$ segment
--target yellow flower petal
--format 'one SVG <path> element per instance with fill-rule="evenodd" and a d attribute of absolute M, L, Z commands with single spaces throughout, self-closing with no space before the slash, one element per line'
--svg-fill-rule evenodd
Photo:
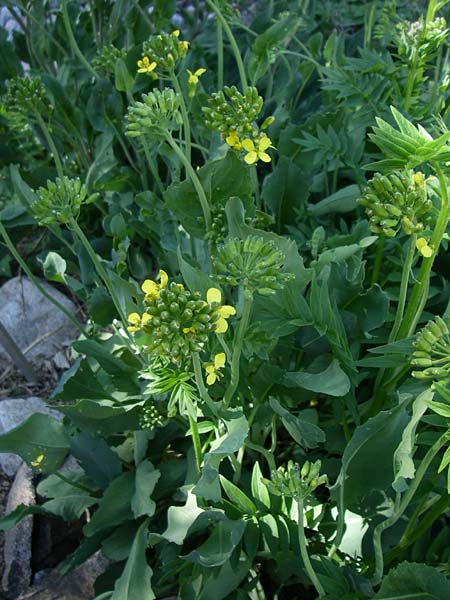
<path fill-rule="evenodd" d="M 210 373 L 207 377 L 206 381 L 208 385 L 213 385 L 216 381 L 218 378 L 216 374 L 214 373 Z"/>
<path fill-rule="evenodd" d="M 215 371 L 215 366 L 211 363 L 207 363 L 205 367 L 206 374 L 207 373 L 214 373 Z"/>
<path fill-rule="evenodd" d="M 178 30 L 174 30 L 172 33 L 172 35 L 173 35 L 178 38 L 180 34 L 180 30 L 176 29 Z"/>
<path fill-rule="evenodd" d="M 246 138 L 242 140 L 241 144 L 244 150 L 248 152 L 254 152 L 255 150 L 255 146 L 253 140 L 249 139 L 250 138 Z"/>
<path fill-rule="evenodd" d="M 149 313 L 144 313 L 142 316 L 141 322 L 142 326 L 144 326 L 152 319 L 152 315 L 148 314 Z"/>
<path fill-rule="evenodd" d="M 194 75 L 198 77 L 199 77 L 206 72 L 206 69 L 204 68 L 199 68 L 195 71 Z"/>
<path fill-rule="evenodd" d="M 271 162 L 271 158 L 267 153 L 263 152 L 259 152 L 258 154 L 258 158 L 264 162 L 269 163 L 267 162 Z"/>
<path fill-rule="evenodd" d="M 250 151 L 244 158 L 245 162 L 250 165 L 255 163 L 258 159 L 258 155 L 256 151 Z"/>
<path fill-rule="evenodd" d="M 221 317 L 216 321 L 216 326 L 215 333 L 225 333 L 228 329 L 228 324 L 225 318 Z"/>
<path fill-rule="evenodd" d="M 269 137 L 265 135 L 261 137 L 258 143 L 258 150 L 263 152 L 271 146 L 271 141 Z"/>
<path fill-rule="evenodd" d="M 141 318 L 139 314 L 137 313 L 132 313 L 128 315 L 128 321 L 134 325 L 138 325 L 141 321 Z"/>
<path fill-rule="evenodd" d="M 221 317 L 225 318 L 229 318 L 231 316 L 236 314 L 236 309 L 232 306 L 229 305 L 225 305 L 218 308 L 217 311 Z"/>
<path fill-rule="evenodd" d="M 219 289 L 215 288 L 209 288 L 207 292 L 207 302 L 210 303 L 216 302 L 220 304 L 221 302 L 221 292 Z"/>
<path fill-rule="evenodd" d="M 226 358 L 226 357 L 225 353 L 221 352 L 221 353 L 216 354 L 214 358 L 214 366 L 216 370 L 225 366 Z"/>
<path fill-rule="evenodd" d="M 160 279 L 160 287 L 163 288 L 167 286 L 168 281 L 168 277 L 167 273 L 163 270 L 161 270 L 159 271 Z"/>
<path fill-rule="evenodd" d="M 145 293 L 145 298 L 149 299 L 153 297 L 157 297 L 159 293 L 160 289 L 160 287 L 157 283 L 152 280 L 145 280 L 141 286 L 142 291 Z"/>

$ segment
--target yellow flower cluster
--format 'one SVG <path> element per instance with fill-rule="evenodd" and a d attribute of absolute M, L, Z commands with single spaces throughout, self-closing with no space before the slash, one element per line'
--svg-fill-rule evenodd
<path fill-rule="evenodd" d="M 270 148 L 274 148 L 270 139 L 265 133 L 261 133 L 255 140 L 248 138 L 240 139 L 236 132 L 231 132 L 226 136 L 225 140 L 227 144 L 237 151 L 243 150 L 245 152 L 244 161 L 250 165 L 254 164 L 259 160 L 267 163 L 271 161 L 271 157 L 266 151 Z"/>
<path fill-rule="evenodd" d="M 137 61 L 138 70 L 136 71 L 139 73 L 145 73 L 150 74 L 156 68 L 157 64 L 155 61 L 150 62 L 150 60 L 148 56 L 143 56 L 142 59 Z"/>

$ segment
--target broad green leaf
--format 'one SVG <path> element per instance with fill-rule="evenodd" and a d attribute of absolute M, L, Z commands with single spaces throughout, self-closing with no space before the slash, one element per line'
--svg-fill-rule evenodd
<path fill-rule="evenodd" d="M 353 211 L 357 208 L 357 200 L 362 195 L 358 185 L 352 184 L 339 190 L 315 204 L 310 204 L 308 207 L 309 212 L 314 216 L 320 216 L 335 213 L 341 214 Z"/>
<path fill-rule="evenodd" d="M 56 419 L 46 414 L 34 413 L 19 426 L 0 436 L 0 452 L 11 452 L 16 454 L 29 464 L 38 460 L 40 471 L 45 474 L 54 473 L 62 463 L 70 448 L 70 440 L 64 425 Z"/>
<path fill-rule="evenodd" d="M 43 265 L 44 274 L 47 280 L 56 282 L 61 283 L 65 283 L 65 275 L 67 264 L 65 260 L 56 252 L 49 252 L 47 255 Z"/>
<path fill-rule="evenodd" d="M 115 405 L 109 401 L 80 400 L 76 404 L 58 407 L 60 411 L 69 417 L 73 424 L 80 428 L 85 430 L 92 434 L 106 435 L 127 430 L 133 431 L 139 428 L 139 410 L 135 409 L 127 411 L 125 408 Z"/>
<path fill-rule="evenodd" d="M 198 507 L 196 495 L 191 490 L 187 490 L 187 498 L 186 503 L 182 506 L 170 506 L 167 512 L 167 527 L 161 536 L 165 539 L 180 546 L 182 545 L 191 525 L 192 525 L 200 514 L 204 511 Z"/>
<path fill-rule="evenodd" d="M 102 551 L 105 556 L 111 560 L 116 561 L 124 561 L 129 557 L 139 524 L 138 520 L 132 522 L 128 522 L 123 525 L 118 527 L 111 535 L 102 541 Z"/>
<path fill-rule="evenodd" d="M 270 508 L 270 496 L 266 486 L 263 482 L 263 476 L 258 462 L 256 461 L 254 464 L 252 472 L 251 487 L 254 498 L 258 500 L 264 505 L 268 508 Z"/>
<path fill-rule="evenodd" d="M 134 82 L 134 78 L 131 76 L 125 63 L 122 59 L 118 58 L 115 62 L 114 75 L 115 73 L 115 86 L 118 91 L 123 92 L 130 92 L 133 86 Z"/>
<path fill-rule="evenodd" d="M 141 524 L 136 534 L 129 556 L 122 574 L 116 582 L 111 600 L 150 600 L 156 598 L 151 585 L 152 570 L 148 564 L 146 553 L 148 545 L 148 519 Z"/>
<path fill-rule="evenodd" d="M 394 454 L 394 467 L 395 479 L 392 485 L 395 490 L 399 492 L 405 491 L 407 487 L 406 479 L 413 479 L 416 471 L 413 456 L 415 449 L 416 430 L 421 418 L 427 409 L 434 396 L 434 392 L 429 387 L 415 399 L 412 406 L 412 413 L 411 418 L 403 433 L 401 442 Z"/>
<path fill-rule="evenodd" d="M 192 292 L 197 291 L 206 299 L 206 294 L 209 288 L 214 287 L 220 287 L 214 282 L 214 278 L 200 269 L 189 264 L 183 257 L 179 247 L 177 253 L 177 254 L 180 271 L 186 284 Z"/>
<path fill-rule="evenodd" d="M 374 600 L 443 600 L 450 597 L 450 580 L 436 569 L 426 564 L 403 562 L 389 571 L 382 581 L 380 589 L 374 597 Z"/>
<path fill-rule="evenodd" d="M 255 505 L 249 497 L 241 490 L 222 475 L 220 475 L 220 480 L 223 488 L 226 494 L 235 507 L 237 507 L 239 511 L 246 515 L 254 515 L 257 509 Z"/>
<path fill-rule="evenodd" d="M 127 364 L 122 360 L 112 354 L 110 350 L 106 348 L 104 344 L 92 339 L 87 340 L 82 340 L 74 342 L 72 346 L 76 352 L 82 353 L 96 360 L 107 373 L 114 375 L 118 373 L 118 372 L 131 373 L 135 372 L 135 368 Z"/>
<path fill-rule="evenodd" d="M 289 372 L 284 375 L 282 383 L 287 387 L 300 387 L 314 392 L 332 396 L 341 397 L 349 392 L 351 385 L 349 378 L 341 368 L 338 360 L 333 359 L 329 366 L 323 371 L 318 373 L 296 372 Z"/>
<path fill-rule="evenodd" d="M 209 568 L 223 565 L 228 560 L 241 539 L 246 527 L 246 522 L 243 520 L 235 520 L 226 519 L 217 522 L 211 535 L 202 545 L 186 555 L 182 556 L 184 560 Z"/>
<path fill-rule="evenodd" d="M 12 528 L 16 526 L 22 519 L 30 515 L 39 514 L 46 514 L 45 509 L 41 506 L 37 505 L 29 506 L 21 504 L 12 511 L 6 515 L 0 518 L 0 531 L 7 531 Z"/>
<path fill-rule="evenodd" d="M 150 498 L 155 486 L 160 477 L 160 471 L 154 468 L 151 462 L 147 460 L 140 463 L 136 470 L 135 486 L 136 490 L 131 502 L 134 515 L 136 519 L 144 515 L 151 516 L 154 514 L 156 506 L 155 502 Z"/>
<path fill-rule="evenodd" d="M 86 359 L 77 359 L 74 363 L 62 376 L 52 395 L 52 399 L 59 400 L 74 400 L 78 401 L 82 399 L 112 399 L 110 391 L 106 389 L 104 383 L 101 382 L 93 371 Z"/>
<path fill-rule="evenodd" d="M 281 405 L 275 398 L 270 398 L 269 403 L 274 412 L 280 416 L 285 427 L 298 444 L 306 448 L 314 448 L 325 441 L 325 433 L 316 425 L 305 419 L 302 419 L 301 415 L 295 416 L 285 409 Z"/>
<path fill-rule="evenodd" d="M 109 529 L 121 524 L 125 521 L 133 519 L 133 514 L 131 508 L 131 500 L 135 492 L 134 481 L 134 473 L 127 472 L 114 479 L 105 491 L 97 510 L 92 516 L 91 520 L 84 526 L 83 530 L 86 536 L 90 537 L 105 529 Z"/>
<path fill-rule="evenodd" d="M 66 481 L 61 480 L 57 475 L 51 475 L 39 483 L 37 490 L 38 494 L 42 496 L 51 499 L 43 503 L 42 508 L 47 511 L 60 517 L 67 521 L 75 520 L 80 517 L 87 508 L 98 502 L 98 498 L 90 494 L 87 490 L 83 491 L 77 484 L 81 484 L 86 487 L 85 475 L 81 472 L 74 473 L 65 473 L 65 477 Z M 73 481 L 73 486 L 67 480 Z"/>
<path fill-rule="evenodd" d="M 72 438 L 71 447 L 71 453 L 78 461 L 88 477 L 102 488 L 106 488 L 122 471 L 122 465 L 117 455 L 101 437 L 91 435 L 87 431 L 83 431 Z"/>

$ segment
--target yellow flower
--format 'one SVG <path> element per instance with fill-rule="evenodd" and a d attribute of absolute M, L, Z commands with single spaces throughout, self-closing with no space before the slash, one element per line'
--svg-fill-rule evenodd
<path fill-rule="evenodd" d="M 271 143 L 270 138 L 266 134 L 262 134 L 256 141 L 256 146 L 254 141 L 249 138 L 244 139 L 242 142 L 242 147 L 247 153 L 244 158 L 245 162 L 248 164 L 253 164 L 260 160 L 264 162 L 271 162 L 271 157 L 265 152 L 269 148 L 274 148 Z"/>
<path fill-rule="evenodd" d="M 188 81 L 189 84 L 192 84 L 197 85 L 199 81 L 199 77 L 206 72 L 206 68 L 199 68 L 193 73 L 188 69 L 187 68 L 187 72 L 189 76 Z"/>
<path fill-rule="evenodd" d="M 241 142 L 238 136 L 235 132 L 230 132 L 225 139 L 226 143 L 236 150 L 241 150 L 242 146 Z"/>
<path fill-rule="evenodd" d="M 179 49 L 185 53 L 188 51 L 189 47 L 189 42 L 187 41 L 182 41 L 177 45 L 179 45 Z"/>
<path fill-rule="evenodd" d="M 44 454 L 40 454 L 36 459 L 37 460 L 33 461 L 30 462 L 31 466 L 36 468 L 41 469 L 43 460 L 44 460 Z"/>
<path fill-rule="evenodd" d="M 419 252 L 426 258 L 430 258 L 433 254 L 433 250 L 431 246 L 429 246 L 427 240 L 422 237 L 416 240 L 416 247 Z"/>
<path fill-rule="evenodd" d="M 214 362 L 206 363 L 205 368 L 206 374 L 207 372 L 207 377 L 206 381 L 208 385 L 213 385 L 219 378 L 223 376 L 218 370 L 221 369 L 225 366 L 226 358 L 226 354 L 222 352 L 214 355 Z"/>
<path fill-rule="evenodd" d="M 186 334 L 191 333 L 195 333 L 196 331 L 195 327 L 193 326 L 189 326 L 191 327 L 184 327 L 183 329 L 183 333 Z"/>
<path fill-rule="evenodd" d="M 178 38 L 180 34 L 180 30 L 178 28 L 176 31 L 175 29 L 172 33 L 172 35 L 173 35 Z"/>
<path fill-rule="evenodd" d="M 132 324 L 126 329 L 130 332 L 134 332 L 139 330 L 153 317 L 145 312 L 142 317 L 137 313 L 131 313 L 128 317 L 128 321 Z"/>
<path fill-rule="evenodd" d="M 215 333 L 225 333 L 228 328 L 228 324 L 226 320 L 231 316 L 236 314 L 235 308 L 229 305 L 225 305 L 217 307 L 217 314 L 220 316 L 216 322 L 216 326 Z M 210 304 L 214 303 L 221 304 L 221 293 L 219 289 L 215 288 L 210 288 L 207 292 L 207 302 Z"/>
<path fill-rule="evenodd" d="M 138 70 L 136 71 L 139 73 L 150 73 L 156 68 L 157 64 L 155 61 L 150 62 L 149 57 L 145 56 L 141 58 L 143 59 L 137 61 Z"/>
<path fill-rule="evenodd" d="M 152 280 L 145 280 L 140 288 L 144 291 L 146 300 L 150 300 L 158 298 L 160 294 L 161 289 L 166 288 L 168 281 L 168 275 L 164 270 L 160 270 L 159 274 L 160 278 L 160 284 L 159 284 Z"/>

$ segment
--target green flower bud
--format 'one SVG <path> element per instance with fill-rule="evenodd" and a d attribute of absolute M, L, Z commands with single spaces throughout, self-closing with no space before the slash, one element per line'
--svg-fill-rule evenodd
<path fill-rule="evenodd" d="M 156 62 L 156 72 L 169 73 L 176 68 L 179 62 L 185 58 L 189 48 L 189 42 L 179 40 L 180 31 L 176 30 L 171 33 L 164 32 L 160 34 L 152 36 L 149 40 L 143 43 L 143 54 L 149 58 L 152 62 Z"/>
<path fill-rule="evenodd" d="M 162 91 L 156 90 L 142 96 L 142 102 L 136 102 L 135 105 L 129 107 L 126 116 L 127 123 L 126 130 L 126 134 L 130 137 L 135 137 L 146 136 L 157 140 L 161 140 L 165 139 L 170 131 L 177 130 L 182 122 L 182 118 L 179 109 L 180 105 L 180 101 L 176 93 L 170 88 L 166 88 Z"/>
<path fill-rule="evenodd" d="M 447 380 L 450 372 L 450 338 L 448 326 L 441 317 L 436 317 L 434 321 L 430 321 L 422 330 L 417 333 L 414 343 L 415 350 L 411 358 L 411 365 L 415 367 L 422 367 L 423 371 L 412 371 L 413 377 L 420 379 Z"/>
<path fill-rule="evenodd" d="M 77 219 L 80 211 L 81 205 L 90 203 L 96 200 L 98 193 L 89 195 L 86 186 L 81 183 L 80 179 L 69 179 L 68 177 L 58 178 L 53 182 L 47 181 L 47 188 L 42 187 L 37 190 L 38 200 L 32 204 L 31 209 L 40 224 L 50 224 L 56 222 L 67 224 L 73 219 Z"/>

